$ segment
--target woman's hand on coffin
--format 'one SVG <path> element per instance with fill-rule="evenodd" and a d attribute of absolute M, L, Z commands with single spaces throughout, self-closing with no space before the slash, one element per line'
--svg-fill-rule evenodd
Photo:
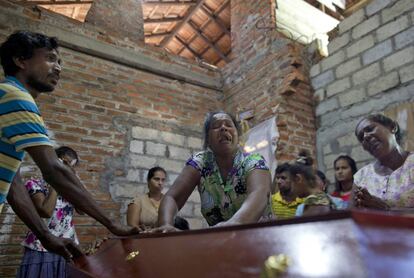
<path fill-rule="evenodd" d="M 181 231 L 173 226 L 174 225 L 168 224 L 164 224 L 166 225 L 163 225 L 148 231 L 148 233 L 165 233 Z"/>
<path fill-rule="evenodd" d="M 124 225 L 117 224 L 113 223 L 109 228 L 108 226 L 108 230 L 115 235 L 120 236 L 127 236 L 139 234 L 142 231 L 137 227 L 132 227 Z"/>

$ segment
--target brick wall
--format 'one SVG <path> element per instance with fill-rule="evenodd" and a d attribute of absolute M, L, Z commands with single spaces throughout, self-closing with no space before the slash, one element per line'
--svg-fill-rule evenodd
<path fill-rule="evenodd" d="M 151 47 L 134 45 L 127 40 L 116 39 L 87 24 L 83 24 L 43 10 L 29 10 L 2 0 L 0 4 L 0 42 L 16 29 L 28 29 L 58 36 L 61 40 L 63 46 L 60 50 L 63 62 L 63 68 L 59 85 L 53 94 L 40 96 L 37 101 L 48 128 L 52 131 L 56 142 L 73 147 L 80 154 L 79 176 L 98 203 L 113 217 L 123 219 L 123 215 L 128 193 L 133 194 L 144 191 L 145 185 L 144 181 L 147 169 L 157 164 L 167 168 L 170 185 L 184 164 L 185 156 L 200 148 L 201 128 L 205 112 L 222 108 L 221 74 L 217 72 L 202 68 L 193 62 L 176 57 Z M 0 216 L 0 277 L 13 277 L 22 255 L 20 243 L 25 232 L 26 228 L 7 205 Z M 75 218 L 78 234 L 83 245 L 108 234 L 103 227 L 87 216 Z M 189 218 L 193 228 L 201 227 L 198 194 L 193 194 L 182 213 L 185 217 Z M 26 170 L 33 169 L 33 164 L 28 161 L 24 164 Z M 163 153 L 158 152 L 154 144 L 162 144 Z M 151 132 L 157 136 L 148 137 Z M 147 158 L 147 163 L 139 164 Z"/>
<path fill-rule="evenodd" d="M 107 0 L 103 1 L 94 1 L 91 6 L 84 21 L 104 29 L 109 33 L 117 37 L 123 38 L 127 38 L 133 42 L 144 44 L 144 22 L 142 10 L 142 1 L 138 0 Z"/>
<path fill-rule="evenodd" d="M 365 115 L 376 112 L 381 112 L 406 102 L 414 102 L 414 44 L 414 0 L 375 0 L 364 8 L 359 10 L 339 24 L 338 36 L 328 45 L 330 56 L 311 68 L 312 83 L 320 102 L 315 109 L 319 124 L 317 135 L 317 144 L 319 163 L 320 168 L 327 170 L 328 177 L 333 182 L 333 161 L 340 154 L 349 154 L 357 161 L 359 167 L 373 159 L 362 148 L 353 134 L 357 121 Z"/>
<path fill-rule="evenodd" d="M 313 91 L 310 85 L 309 72 L 310 59 L 311 55 L 306 47 L 285 37 L 274 30 L 274 21 L 272 15 L 272 1 L 245 1 L 239 0 L 231 2 L 232 48 L 233 60 L 223 69 L 224 81 L 224 100 L 226 109 L 234 113 L 251 109 L 255 109 L 255 116 L 249 123 L 254 125 L 276 114 L 280 138 L 277 153 L 277 160 L 284 161 L 294 159 L 301 148 L 308 149 L 314 154 L 315 148 L 315 120 L 313 106 Z"/>

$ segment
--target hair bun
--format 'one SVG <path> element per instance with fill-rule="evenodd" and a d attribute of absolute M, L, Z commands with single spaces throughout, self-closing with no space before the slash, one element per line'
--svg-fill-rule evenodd
<path fill-rule="evenodd" d="M 311 156 L 309 151 L 305 149 L 301 149 L 303 150 L 300 150 L 298 156 L 295 162 L 303 165 L 310 166 L 313 164 L 313 158 Z"/>

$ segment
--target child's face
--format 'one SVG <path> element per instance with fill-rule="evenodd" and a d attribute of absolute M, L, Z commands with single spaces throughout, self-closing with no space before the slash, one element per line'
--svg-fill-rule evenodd
<path fill-rule="evenodd" d="M 299 198 L 303 198 L 308 196 L 310 193 L 309 187 L 308 186 L 305 181 L 304 177 L 300 174 L 297 174 L 297 175 L 291 178 L 293 190 Z"/>
<path fill-rule="evenodd" d="M 77 159 L 72 157 L 68 155 L 64 155 L 61 157 L 60 158 L 64 164 L 70 168 L 75 172 L 75 166 L 76 166 L 78 162 Z"/>

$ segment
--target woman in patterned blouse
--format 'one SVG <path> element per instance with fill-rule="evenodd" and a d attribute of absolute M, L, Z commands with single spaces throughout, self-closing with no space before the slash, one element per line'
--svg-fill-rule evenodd
<path fill-rule="evenodd" d="M 374 114 L 366 117 L 359 122 L 356 127 L 355 134 L 365 150 L 375 157 L 375 161 L 365 166 L 356 173 L 354 177 L 354 183 L 359 187 L 355 192 L 355 206 L 385 210 L 390 209 L 406 209 L 414 207 L 414 154 L 405 150 L 400 146 L 401 138 L 401 133 L 400 128 L 397 122 L 381 114 Z"/>
<path fill-rule="evenodd" d="M 75 231 L 73 220 L 74 209 L 73 205 L 66 200 L 61 196 L 50 186 L 42 179 L 38 179 L 32 178 L 27 181 L 25 185 L 40 216 L 47 219 L 47 224 L 50 231 L 54 236 L 59 237 L 72 239 L 77 244 L 79 244 Z M 17 277 L 24 278 L 38 277 L 53 278 L 67 277 L 66 268 L 66 262 L 64 258 L 56 254 L 47 251 L 33 233 L 30 230 L 22 244 L 25 248 L 24 256 L 18 273 Z M 73 149 L 63 146 L 55 150 L 58 157 L 64 164 L 74 171 L 74 167 L 78 164 L 78 155 Z"/>
<path fill-rule="evenodd" d="M 261 155 L 244 153 L 239 146 L 239 127 L 234 118 L 226 112 L 219 111 L 208 114 L 204 124 L 204 150 L 195 154 L 187 161 L 186 165 L 170 189 L 165 195 L 160 205 L 158 222 L 160 227 L 154 230 L 160 232 L 174 231 L 173 222 L 174 217 L 184 204 L 192 192 L 197 187 L 200 195 L 201 203 L 201 212 L 210 226 L 223 226 L 257 222 L 263 216 L 271 214 L 270 201 L 270 185 L 271 181 L 269 169 Z"/>

